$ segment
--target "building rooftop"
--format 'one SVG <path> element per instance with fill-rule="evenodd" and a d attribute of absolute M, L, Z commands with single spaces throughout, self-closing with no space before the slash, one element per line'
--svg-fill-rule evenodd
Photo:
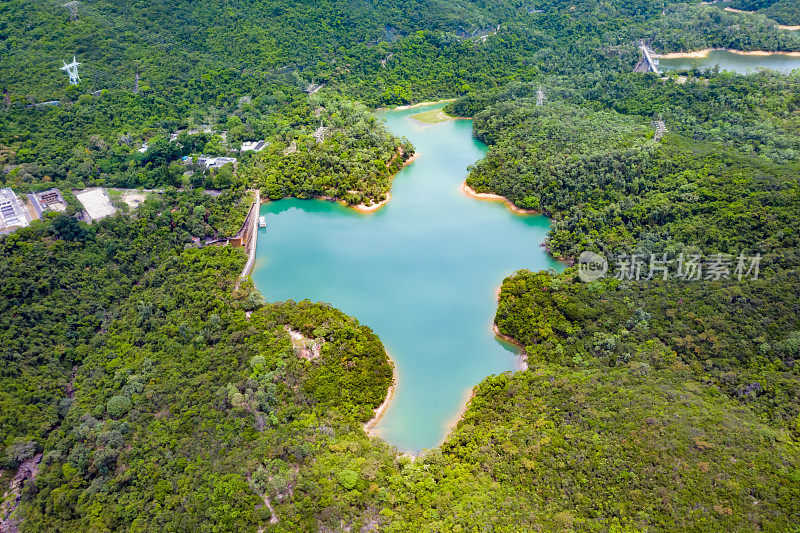
<path fill-rule="evenodd" d="M 83 206 L 86 213 L 92 221 L 99 220 L 115 213 L 116 209 L 112 205 L 110 198 L 104 189 L 100 188 L 93 188 L 74 193 L 76 197 Z"/>
<path fill-rule="evenodd" d="M 226 157 L 215 157 L 201 156 L 197 158 L 197 163 L 206 167 L 207 168 L 220 168 L 226 164 L 231 163 L 236 164 L 237 160 L 236 158 Z"/>
<path fill-rule="evenodd" d="M 240 150 L 242 152 L 249 151 L 253 151 L 258 152 L 264 149 L 268 144 L 265 140 L 258 140 L 260 141 L 243 142 Z"/>
<path fill-rule="evenodd" d="M 0 229 L 11 230 L 21 227 L 25 227 L 29 225 L 30 219 L 25 209 L 23 204 L 11 188 L 0 189 Z M 2 233 L 7 233 L 10 231 L 5 231 Z"/>
<path fill-rule="evenodd" d="M 53 188 L 42 192 L 28 194 L 28 198 L 34 209 L 37 215 L 41 218 L 43 212 L 49 210 L 59 212 L 64 212 L 67 208 L 67 204 L 63 197 L 58 189 Z"/>

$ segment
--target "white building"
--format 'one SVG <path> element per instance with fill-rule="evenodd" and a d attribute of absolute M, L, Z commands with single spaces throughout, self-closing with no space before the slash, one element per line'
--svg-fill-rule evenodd
<path fill-rule="evenodd" d="M 237 160 L 236 158 L 224 157 L 213 157 L 201 156 L 197 159 L 197 163 L 206 167 L 210 169 L 217 168 L 222 168 L 225 164 L 231 163 L 236 164 Z"/>
<path fill-rule="evenodd" d="M 74 193 L 76 197 L 83 206 L 86 213 L 91 221 L 95 221 L 114 214 L 116 210 L 112 204 L 110 198 L 104 189 L 100 188 L 93 188 Z"/>
<path fill-rule="evenodd" d="M 9 233 L 19 228 L 29 226 L 30 220 L 27 211 L 19 198 L 11 188 L 4 188 L 0 190 L 0 233 Z"/>
<path fill-rule="evenodd" d="M 259 140 L 261 141 L 243 142 L 241 147 L 240 152 L 251 151 L 259 152 L 265 148 L 268 144 L 265 140 Z"/>

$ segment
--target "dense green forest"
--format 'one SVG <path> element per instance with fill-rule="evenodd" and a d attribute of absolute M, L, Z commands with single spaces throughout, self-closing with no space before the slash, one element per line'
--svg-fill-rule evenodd
<path fill-rule="evenodd" d="M 698 69 L 662 76 L 633 74 L 642 40 L 658 53 L 717 48 L 800 51 L 800 37 L 775 25 L 800 24 L 795 2 L 736 0 L 732 6 L 757 13 L 729 13 L 719 6 L 661 0 L 320 1 L 83 2 L 74 21 L 62 4 L 13 0 L 0 4 L 0 184 L 22 194 L 57 186 L 70 207 L 0 239 L 0 488 L 0 523 L 27 531 L 795 531 L 800 523 L 800 335 L 797 270 L 800 257 L 800 76 L 765 72 L 744 76 Z M 444 444 L 413 459 L 363 431 L 394 378 L 381 340 L 364 324 L 323 303 L 266 301 L 240 273 L 247 259 L 240 248 L 203 246 L 204 239 L 233 234 L 241 227 L 255 188 L 268 199 L 330 197 L 354 204 L 381 201 L 415 148 L 390 133 L 371 112 L 373 108 L 455 97 L 447 112 L 474 119 L 474 133 L 490 150 L 469 172 L 467 184 L 551 217 L 548 251 L 569 263 L 587 249 L 612 257 L 624 253 L 761 255 L 760 279 L 705 281 L 578 281 L 576 272 L 518 272 L 503 282 L 495 321 L 501 333 L 525 348 L 529 370 L 488 377 L 477 386 L 469 407 Z M 90 225 L 77 221 L 73 189 L 92 186 L 156 189 L 141 206 Z M 237 163 L 212 170 L 189 160 L 201 155 L 237 157 Z M 18 470 L 38 463 L 37 477 L 5 493 Z M 72 87 L 60 67 L 76 56 L 81 83 Z M 321 349 L 310 359 L 290 339 L 293 331 Z M 239 152 L 243 142 L 266 140 L 263 152 Z M 655 142 L 652 120 L 663 120 L 669 132 Z M 535 105 L 539 86 L 546 92 L 545 106 Z"/>
<path fill-rule="evenodd" d="M 311 135 L 301 135 L 285 144 L 276 142 L 258 156 L 252 170 L 252 182 L 272 199 L 294 196 L 299 198 L 326 197 L 341 199 L 350 204 L 368 203 L 383 200 L 391 185 L 391 178 L 413 154 L 413 147 L 407 142 L 402 142 L 390 134 L 365 107 L 338 101 L 330 101 L 317 108 L 323 137 L 315 138 Z"/>
<path fill-rule="evenodd" d="M 234 248 L 184 248 L 192 228 L 163 209 L 184 197 L 176 191 L 145 203 L 132 219 L 120 216 L 90 227 L 57 216 L 16 233 L 3 242 L 3 294 L 14 313 L 4 310 L 4 345 L 13 347 L 2 377 L 3 433 L 14 436 L 4 448 L 4 483 L 16 464 L 42 452 L 37 483 L 25 485 L 18 516 L 33 530 L 193 530 L 210 521 L 220 530 L 255 529 L 270 523 L 273 508 L 279 519 L 272 529 L 289 531 L 373 525 L 395 531 L 469 529 L 477 518 L 500 529 L 511 524 L 540 524 L 545 530 L 611 528 L 674 530 L 691 526 L 705 531 L 742 524 L 768 531 L 783 531 L 796 515 L 800 389 L 793 369 L 797 354 L 797 306 L 784 295 L 796 285 L 794 271 L 748 284 L 623 284 L 613 280 L 586 285 L 564 275 L 522 273 L 504 283 L 496 320 L 502 331 L 526 346 L 531 371 L 489 378 L 479 386 L 465 417 L 441 449 L 412 462 L 364 435 L 359 426 L 383 398 L 392 374 L 381 342 L 366 328 L 328 307 L 302 302 L 265 305 L 248 284 L 233 288 L 244 258 Z M 322 344 L 321 358 L 310 362 L 296 355 L 285 326 Z M 54 309 L 85 309 L 67 316 L 52 314 Z M 39 272 L 43 279 L 31 283 L 28 272 Z M 37 335 L 18 334 L 37 327 Z"/>
<path fill-rule="evenodd" d="M 747 11 L 755 11 L 765 15 L 785 25 L 794 26 L 800 25 L 800 6 L 791 0 L 734 0 L 731 7 Z"/>
<path fill-rule="evenodd" d="M 383 398 L 393 375 L 380 340 L 367 328 L 327 306 L 290 302 L 266 306 L 247 282 L 233 290 L 245 258 L 236 248 L 186 247 L 191 241 L 191 222 L 178 216 L 188 201 L 179 193 L 160 199 L 149 199 L 131 219 L 120 215 L 89 228 L 67 216 L 53 217 L 17 232 L 2 242 L 4 370 L 0 382 L 0 431 L 7 436 L 3 457 L 3 483 L 18 464 L 44 451 L 37 483 L 26 485 L 24 519 L 28 528 L 94 530 L 136 528 L 192 530 L 209 519 L 227 530 L 259 524 L 265 517 L 258 504 L 265 493 L 280 498 L 320 451 L 335 442 L 336 432 L 357 432 Z M 322 343 L 321 357 L 312 363 L 295 355 L 286 326 Z M 245 210 L 220 199 L 215 199 L 234 219 Z M 146 511 L 154 505 L 164 509 L 153 514 Z M 192 487 L 190 500 L 184 499 L 186 487 Z"/>
<path fill-rule="evenodd" d="M 711 77 L 679 84 L 649 76 L 629 75 L 615 81 L 602 77 L 554 81 L 547 106 L 536 107 L 535 85 L 512 85 L 494 94 L 471 95 L 451 104 L 451 112 L 475 117 L 474 133 L 491 146 L 488 156 L 472 167 L 467 183 L 479 192 L 497 192 L 524 208 L 542 210 L 553 218 L 548 246 L 557 257 L 576 258 L 584 249 L 616 254 L 633 251 L 679 253 L 691 245 L 709 253 L 759 253 L 785 266 L 795 263 L 797 256 L 797 203 L 798 147 L 797 79 L 766 73 L 746 77 L 711 73 Z M 651 117 L 661 116 L 671 132 L 658 142 L 654 142 Z"/>
<path fill-rule="evenodd" d="M 5 110 L 0 127 L 0 163 L 8 168 L 3 181 L 17 186 L 60 180 L 76 188 L 87 186 L 143 187 L 186 186 L 221 189 L 246 185 L 239 177 L 248 174 L 265 195 L 324 195 L 355 202 L 377 200 L 386 192 L 393 167 L 387 172 L 365 162 L 380 159 L 391 168 L 392 154 L 386 134 L 346 100 L 357 98 L 368 106 L 394 105 L 494 90 L 509 82 L 540 80 L 542 76 L 573 76 L 606 72 L 611 76 L 629 72 L 639 58 L 637 43 L 643 39 L 662 52 L 728 47 L 749 50 L 800 50 L 800 36 L 775 28 L 774 22 L 759 14 L 727 13 L 714 6 L 621 0 L 600 5 L 595 2 L 548 2 L 533 6 L 499 1 L 481 5 L 445 2 L 355 5 L 335 2 L 290 5 L 279 2 L 256 4 L 179 3 L 167 9 L 155 4 L 124 5 L 106 2 L 81 4 L 75 22 L 64 7 L 18 0 L 0 7 L 0 44 L 7 52 L 0 57 Z M 181 157 L 236 156 L 242 141 L 269 141 L 268 165 L 286 169 L 287 178 L 273 179 L 252 153 L 240 155 L 235 175 L 207 171 L 178 164 Z M 322 150 L 336 155 L 331 159 L 301 140 L 318 128 L 321 118 L 351 140 L 344 142 L 335 133 Z M 81 84 L 71 87 L 60 66 L 74 54 L 80 63 Z M 365 165 L 341 166 L 341 154 L 356 152 Z M 280 151 L 299 139 L 299 156 L 283 158 Z M 318 117 L 317 108 L 336 108 L 342 117 Z M 310 97 L 306 92 L 322 87 L 322 93 Z M 146 141 L 150 148 L 143 154 L 138 151 Z M 185 133 L 169 143 L 171 133 Z"/>

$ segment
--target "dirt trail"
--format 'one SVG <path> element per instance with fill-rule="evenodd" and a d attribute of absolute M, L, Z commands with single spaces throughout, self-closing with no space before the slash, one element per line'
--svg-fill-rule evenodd
<path fill-rule="evenodd" d="M 20 502 L 22 490 L 25 484 L 28 480 L 33 481 L 38 473 L 39 463 L 42 457 L 41 453 L 21 464 L 15 476 L 9 484 L 9 489 L 3 495 L 0 507 L 0 533 L 17 533 L 20 520 L 13 514 Z"/>

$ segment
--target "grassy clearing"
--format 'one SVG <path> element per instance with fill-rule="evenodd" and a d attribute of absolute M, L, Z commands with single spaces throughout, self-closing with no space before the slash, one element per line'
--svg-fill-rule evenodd
<path fill-rule="evenodd" d="M 454 117 L 449 116 L 440 109 L 415 114 L 410 117 L 422 123 L 430 124 L 448 121 L 453 119 Z"/>

